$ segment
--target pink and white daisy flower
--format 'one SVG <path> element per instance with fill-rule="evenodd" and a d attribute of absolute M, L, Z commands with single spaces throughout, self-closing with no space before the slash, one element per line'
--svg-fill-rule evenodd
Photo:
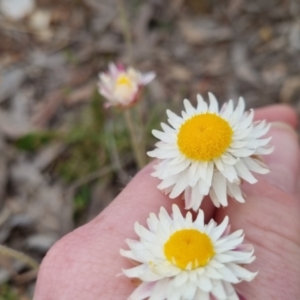
<path fill-rule="evenodd" d="M 143 74 L 131 67 L 127 68 L 121 65 L 116 65 L 110 62 L 108 72 L 104 72 L 99 74 L 99 78 L 100 80 L 98 84 L 100 94 L 107 99 L 106 107 L 113 106 L 125 107 L 129 107 L 135 104 L 139 99 L 142 88 L 149 83 L 155 78 L 155 73 L 151 72 Z"/>

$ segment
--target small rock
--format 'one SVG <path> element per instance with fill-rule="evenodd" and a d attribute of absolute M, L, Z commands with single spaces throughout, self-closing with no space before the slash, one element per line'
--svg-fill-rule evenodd
<path fill-rule="evenodd" d="M 47 10 L 36 10 L 31 16 L 29 21 L 29 25 L 30 25 L 32 29 L 39 31 L 47 30 L 49 28 L 51 19 L 51 13 Z"/>
<path fill-rule="evenodd" d="M 35 1 L 33 0 L 0 0 L 0 9 L 3 14 L 8 18 L 14 21 L 18 21 L 22 19 L 28 15 L 32 12 L 35 6 Z"/>
<path fill-rule="evenodd" d="M 170 79 L 179 81 L 183 81 L 185 82 L 191 80 L 192 76 L 192 75 L 191 71 L 183 66 L 177 65 L 172 65 L 170 69 L 167 78 Z"/>
<path fill-rule="evenodd" d="M 292 49 L 292 50 L 296 51 L 300 51 L 300 22 L 296 22 L 292 27 L 290 32 L 289 39 L 290 45 Z"/>
<path fill-rule="evenodd" d="M 285 78 L 287 73 L 287 66 L 283 63 L 277 63 L 276 65 L 270 66 L 265 67 L 262 72 L 262 77 L 267 84 L 278 84 L 282 82 Z"/>
<path fill-rule="evenodd" d="M 25 72 L 21 69 L 13 69 L 15 70 L 8 71 L 4 73 L 0 79 L 0 103 L 7 99 L 8 98 L 14 95 L 23 82 L 25 78 Z"/>
<path fill-rule="evenodd" d="M 254 70 L 247 56 L 247 53 L 246 48 L 244 44 L 237 43 L 233 46 L 232 53 L 232 64 L 237 77 L 237 78 L 241 79 L 250 84 L 256 87 L 260 86 L 259 74 Z"/>
<path fill-rule="evenodd" d="M 230 28 L 218 24 L 209 19 L 205 20 L 201 20 L 197 19 L 198 20 L 185 20 L 180 23 L 180 27 L 181 31 L 187 42 L 196 45 L 204 45 L 208 43 L 212 43 L 228 41 L 232 39 L 232 32 Z"/>
<path fill-rule="evenodd" d="M 300 97 L 300 76 L 295 76 L 293 77 L 287 78 L 282 87 L 280 93 L 280 100 L 285 103 L 292 103 L 296 101 L 299 101 Z"/>
<path fill-rule="evenodd" d="M 45 253 L 49 250 L 52 245 L 57 241 L 59 237 L 49 236 L 48 236 L 41 234 L 37 234 L 29 237 L 26 242 L 26 245 L 29 249 L 34 250 L 41 251 L 39 252 Z"/>

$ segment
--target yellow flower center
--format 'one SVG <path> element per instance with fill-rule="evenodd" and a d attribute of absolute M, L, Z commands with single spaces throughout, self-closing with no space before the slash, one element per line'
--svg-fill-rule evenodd
<path fill-rule="evenodd" d="M 120 74 L 116 82 L 117 87 L 118 86 L 124 86 L 131 87 L 132 85 L 131 79 L 126 75 L 125 74 L 121 74 L 121 76 Z"/>
<path fill-rule="evenodd" d="M 210 238 L 206 233 L 202 233 L 195 229 L 184 229 L 175 232 L 167 241 L 164 246 L 164 253 L 167 259 L 178 267 L 184 270 L 190 262 L 193 269 L 205 266 L 214 255 L 215 254 L 214 249 L 212 242 Z"/>
<path fill-rule="evenodd" d="M 231 143 L 233 134 L 233 130 L 227 121 L 215 114 L 209 113 L 196 115 L 189 119 L 180 127 L 177 139 L 177 144 L 181 152 L 188 158 L 199 161 L 209 161 L 220 156 L 224 153 Z"/>

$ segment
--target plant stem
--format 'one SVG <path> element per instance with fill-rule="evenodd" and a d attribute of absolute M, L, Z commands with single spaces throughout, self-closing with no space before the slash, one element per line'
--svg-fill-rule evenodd
<path fill-rule="evenodd" d="M 24 263 L 34 269 L 38 269 L 39 268 L 39 264 L 38 262 L 27 255 L 23 253 L 3 245 L 0 245 L 0 255 L 11 257 L 16 259 Z"/>
<path fill-rule="evenodd" d="M 131 142 L 137 164 L 140 169 L 146 165 L 146 161 L 144 139 L 144 132 L 143 125 L 141 119 L 141 113 L 132 108 L 130 109 L 125 109 L 124 112 L 125 120 L 130 134 Z M 124 0 L 118 0 L 119 15 L 122 22 L 122 27 L 124 39 L 125 41 L 130 64 L 133 64 L 133 48 L 131 32 L 130 28 L 130 24 L 127 12 L 124 4 Z M 134 113 L 137 115 L 140 122 L 140 124 L 134 124 L 132 114 Z"/>
<path fill-rule="evenodd" d="M 128 17 L 123 0 L 118 0 L 118 3 L 119 15 L 122 22 L 122 27 L 124 39 L 125 41 L 130 64 L 134 63 L 133 62 L 132 45 L 132 40 L 129 22 L 128 19 Z"/>
<path fill-rule="evenodd" d="M 144 148 L 142 144 L 141 146 L 141 140 L 143 139 L 139 139 L 138 134 L 138 130 L 137 132 L 136 127 L 134 124 L 132 120 L 132 116 L 130 110 L 131 109 L 125 109 L 124 112 L 125 119 L 130 135 L 131 142 L 135 157 L 137 162 L 140 169 L 146 164 L 146 159 L 144 153 Z"/>

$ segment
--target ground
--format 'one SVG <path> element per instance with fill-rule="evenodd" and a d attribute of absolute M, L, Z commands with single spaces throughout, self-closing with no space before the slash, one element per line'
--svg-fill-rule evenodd
<path fill-rule="evenodd" d="M 95 217 L 120 191 L 137 171 L 137 165 L 132 153 L 121 110 L 103 107 L 105 101 L 97 91 L 98 72 L 106 70 L 109 61 L 131 65 L 144 72 L 154 71 L 157 75 L 155 80 L 145 88 L 138 112 L 143 121 L 146 148 L 150 150 L 155 142 L 150 132 L 152 128 L 158 128 L 160 122 L 166 120 L 165 109 L 170 108 L 179 113 L 184 98 L 188 98 L 195 104 L 197 92 L 207 98 L 207 92 L 212 91 L 221 103 L 232 98 L 235 102 L 240 95 L 245 98 L 248 109 L 276 103 L 287 103 L 300 112 L 300 2 L 296 0 L 255 0 L 251 1 L 239 0 L 218 1 L 200 0 L 151 0 L 147 1 L 135 0 L 62 0 L 37 0 L 25 15 L 14 19 L 2 8 L 0 19 L 0 149 L 0 244 L 24 253 L 34 260 L 33 265 L 21 259 L 15 259 L 0 255 L 0 300 L 32 299 L 37 271 L 34 266 L 35 261 L 40 262 L 52 244 L 65 234 Z"/>

